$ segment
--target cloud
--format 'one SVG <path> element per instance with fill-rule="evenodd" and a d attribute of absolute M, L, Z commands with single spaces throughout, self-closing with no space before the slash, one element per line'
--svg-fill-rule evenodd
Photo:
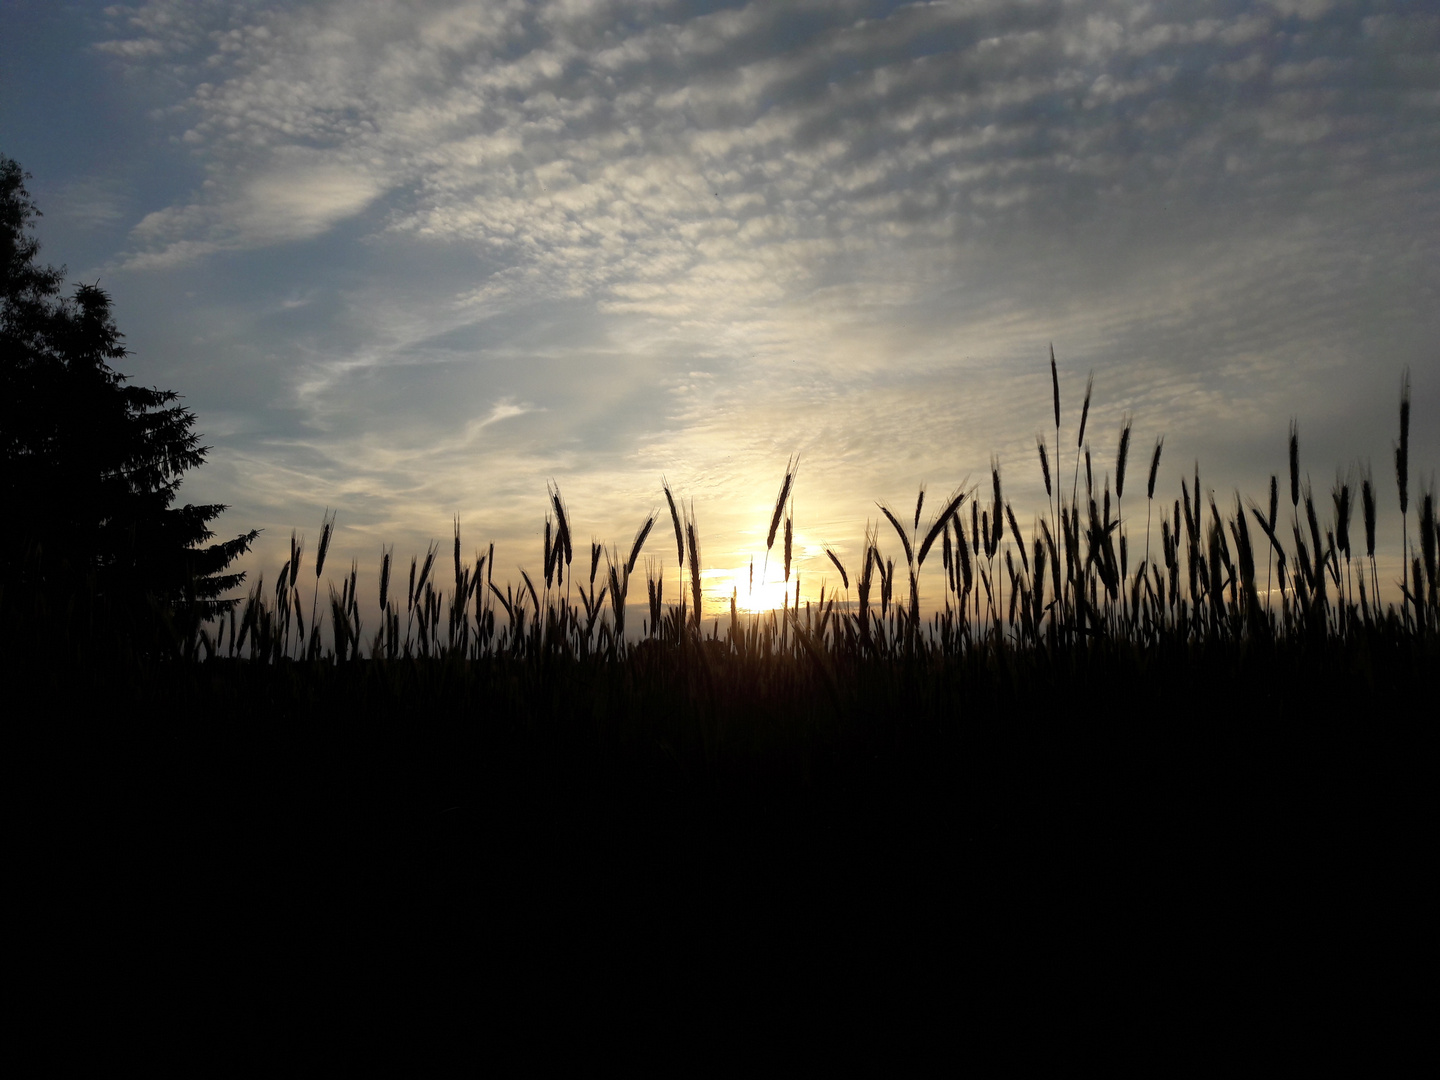
<path fill-rule="evenodd" d="M 375 178 L 363 170 L 336 163 L 289 160 L 271 168 L 248 184 L 239 205 L 231 211 L 237 229 L 246 242 L 257 245 L 303 239 L 318 235 L 337 223 L 362 211 L 380 194 L 381 188 Z"/>
<path fill-rule="evenodd" d="M 104 41 L 96 44 L 95 49 L 99 52 L 130 61 L 149 59 L 165 55 L 168 50 L 162 41 L 152 38 L 134 38 L 132 39 Z"/>
<path fill-rule="evenodd" d="M 125 264 L 132 269 L 152 269 L 179 265 L 224 250 L 240 250 L 309 239 L 321 235 L 335 225 L 364 211 L 382 192 L 381 182 L 367 170 L 323 157 L 303 148 L 279 148 L 265 165 L 248 179 L 228 183 L 228 199 L 172 207 L 147 215 L 131 232 L 140 247 Z"/>
<path fill-rule="evenodd" d="M 686 3 L 375 3 L 144 5 L 120 15 L 104 53 L 136 73 L 163 71 L 188 88 L 161 122 L 204 172 L 202 185 L 134 226 L 129 266 L 162 272 L 250 255 L 287 290 L 343 222 L 352 238 L 296 321 L 264 328 L 286 368 L 298 429 L 255 457 L 280 470 L 302 444 L 324 482 L 405 491 L 393 504 L 436 510 L 459 496 L 496 499 L 470 466 L 478 452 L 507 494 L 565 467 L 617 514 L 637 492 L 623 475 L 684 474 L 693 492 L 753 487 L 796 447 L 836 468 L 808 472 L 817 508 L 913 479 L 942 447 L 957 461 L 1029 460 L 1042 419 L 1017 371 L 1053 339 L 1066 363 L 1097 367 L 1113 394 L 1095 415 L 1112 428 L 1125 407 L 1182 419 L 1170 447 L 1208 447 L 1237 465 L 1275 416 L 1354 392 L 1356 364 L 1384 339 L 1388 358 L 1421 364 L 1439 293 L 1440 21 L 1410 4 L 1103 3 L 747 4 L 720 11 Z"/>
<path fill-rule="evenodd" d="M 472 424 L 468 433 L 472 436 L 480 430 L 494 423 L 536 411 L 535 406 L 526 404 L 517 404 L 513 399 L 505 398 L 495 403 L 489 413 L 484 419 Z"/>
<path fill-rule="evenodd" d="M 100 229 L 117 225 L 125 220 L 130 198 L 120 183 L 116 179 L 100 176 L 92 176 L 64 184 L 54 194 L 46 209 L 47 216 L 62 219 L 87 230 Z"/>
<path fill-rule="evenodd" d="M 389 206 L 388 228 L 436 242 L 465 241 L 539 277 L 556 296 L 586 295 L 625 311 L 723 317 L 804 284 L 840 254 L 862 270 L 866 256 L 896 244 L 942 246 L 1008 229 L 1058 227 L 1094 214 L 1106 190 L 1140 193 L 1162 186 L 1192 204 L 1224 184 L 1239 156 L 1263 150 L 1275 207 L 1321 187 L 1314 173 L 1337 168 L 1302 151 L 1313 144 L 1362 144 L 1396 102 L 1347 93 L 1352 55 L 1333 55 L 1334 39 L 1309 32 L 1303 21 L 1331 17 L 1335 31 L 1361 22 L 1317 4 L 1281 4 L 1228 18 L 1181 6 L 915 5 L 874 11 L 861 3 L 794 11 L 757 5 L 688 18 L 675 5 L 567 4 L 327 5 L 250 12 L 250 22 L 215 30 L 189 105 L 196 121 L 184 132 L 211 173 L 206 192 L 175 213 L 171 238 L 137 229 L 141 259 L 310 238 L 363 211 L 388 191 L 406 193 Z M 195 49 L 197 21 L 163 5 L 136 21 L 157 41 Z M 1392 34 L 1385 54 L 1367 57 L 1413 85 L 1408 69 Z M 719 312 L 716 279 L 734 283 Z"/>

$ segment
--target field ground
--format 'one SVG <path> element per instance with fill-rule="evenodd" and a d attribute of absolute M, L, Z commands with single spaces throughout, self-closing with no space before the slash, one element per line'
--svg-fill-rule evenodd
<path fill-rule="evenodd" d="M 338 1004 L 359 999 L 416 1015 L 442 1032 L 491 1030 L 507 1016 L 678 1015 L 727 1031 L 752 1022 L 786 1025 L 900 1006 L 914 1023 L 952 1023 L 967 999 L 1061 1023 L 1045 1002 L 1069 996 L 1145 1025 L 1265 1030 L 1280 1041 L 1331 1016 L 1311 1048 L 1407 1029 L 1420 1005 L 1405 987 L 1430 971 L 1434 846 L 1434 658 L 1420 651 L 1359 662 L 1276 656 L 1207 686 L 1195 658 L 1014 674 L 909 670 L 894 664 L 840 673 L 834 698 L 804 673 L 768 685 L 757 671 L 723 673 L 735 693 L 707 695 L 694 663 L 547 671 L 501 664 L 188 665 L 146 680 L 77 679 L 51 688 L 51 712 L 9 729 L 16 824 L 46 956 L 38 989 L 72 1016 L 116 1010 L 174 1050 L 178 1029 L 197 1036 L 200 1058 L 254 1065 L 279 1059 L 296 1032 L 357 1047 L 386 1041 Z M 116 712 L 128 700 L 146 710 L 142 720 Z"/>

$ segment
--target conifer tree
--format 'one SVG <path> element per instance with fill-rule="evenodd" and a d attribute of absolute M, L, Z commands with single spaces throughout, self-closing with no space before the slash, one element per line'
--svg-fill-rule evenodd
<path fill-rule="evenodd" d="M 0 485 L 8 523 L 3 532 L 4 579 L 12 588 L 87 588 L 114 610 L 152 598 L 166 609 L 186 612 L 190 621 L 220 612 L 235 603 L 220 597 L 242 583 L 245 574 L 226 571 L 256 538 L 256 530 L 217 544 L 209 524 L 227 508 L 221 504 L 173 506 L 184 473 L 202 464 L 208 450 L 193 429 L 196 418 L 173 391 L 133 386 L 113 366 L 128 354 L 111 315 L 110 297 L 97 285 L 79 284 L 69 297 L 62 293 L 65 270 L 36 263 L 40 245 L 30 232 L 39 213 L 23 183 L 28 177 L 16 162 L 0 154 Z"/>

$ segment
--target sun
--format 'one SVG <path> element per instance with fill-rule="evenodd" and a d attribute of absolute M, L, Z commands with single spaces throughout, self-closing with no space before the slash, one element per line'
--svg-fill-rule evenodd
<path fill-rule="evenodd" d="M 723 599 L 727 602 L 734 594 L 737 610 L 747 613 L 759 613 L 783 608 L 787 602 L 793 607 L 796 601 L 795 593 L 796 583 L 793 576 L 791 582 L 787 583 L 782 579 L 767 581 L 756 580 L 752 588 L 750 580 L 750 569 L 748 565 L 729 572 L 729 586 Z"/>

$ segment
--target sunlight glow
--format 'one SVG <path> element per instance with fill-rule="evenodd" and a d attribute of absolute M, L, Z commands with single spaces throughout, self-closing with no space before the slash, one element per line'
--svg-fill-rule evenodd
<path fill-rule="evenodd" d="M 787 585 L 781 574 L 771 573 L 774 580 L 762 581 L 760 565 L 756 567 L 756 580 L 752 590 L 750 582 L 750 569 L 748 564 L 735 569 L 719 571 L 716 575 L 717 585 L 724 584 L 724 596 L 716 596 L 728 606 L 731 596 L 735 596 L 737 610 L 747 613 L 757 613 L 779 609 L 785 606 L 787 595 L 792 608 L 796 602 L 795 592 L 797 584 L 794 574 Z"/>

